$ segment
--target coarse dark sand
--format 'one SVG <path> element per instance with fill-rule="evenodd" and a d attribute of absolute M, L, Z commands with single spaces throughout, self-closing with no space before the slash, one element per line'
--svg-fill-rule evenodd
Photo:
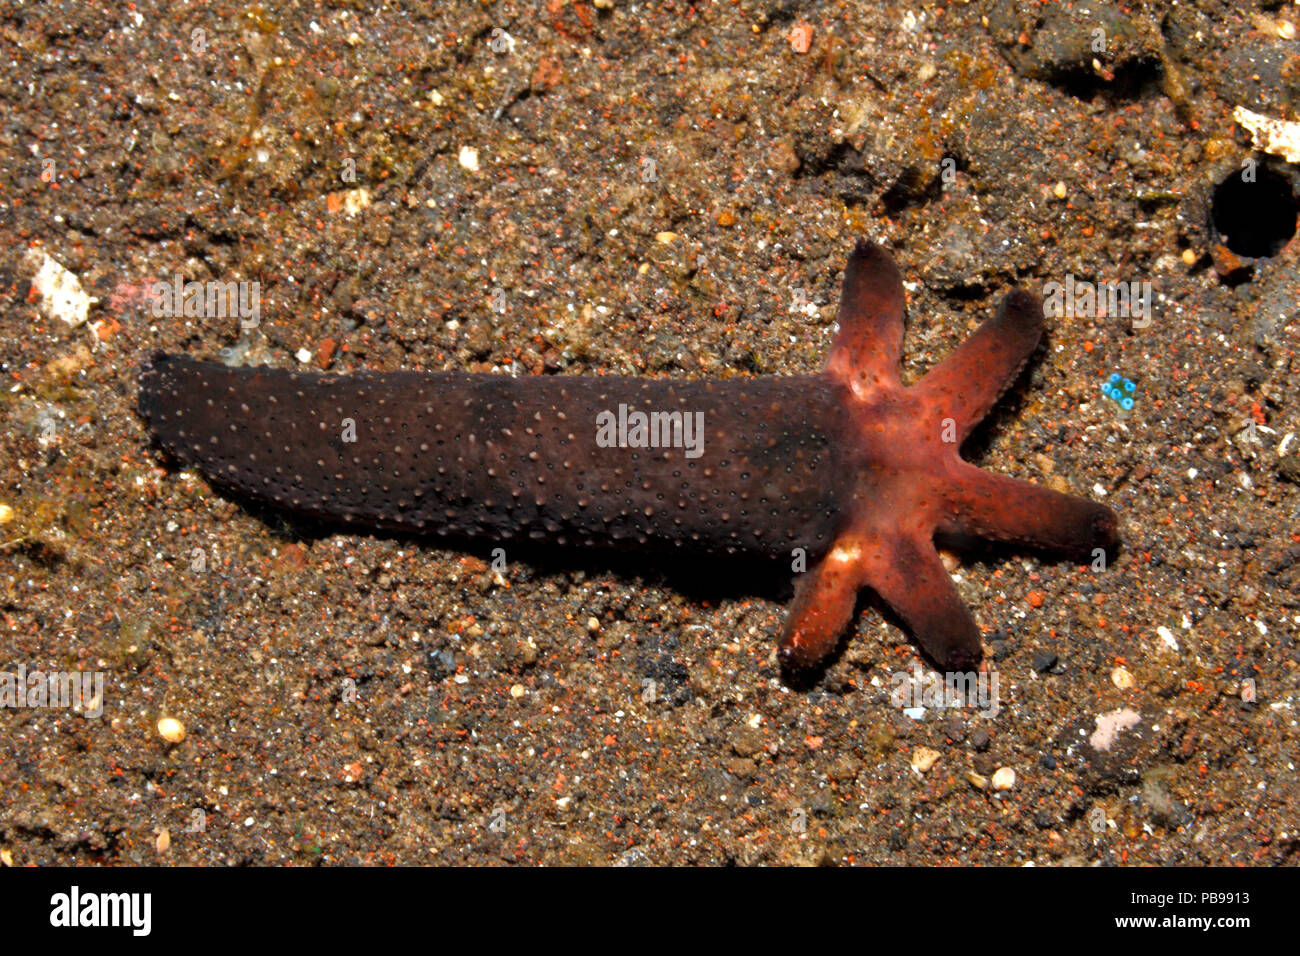
<path fill-rule="evenodd" d="M 1296 359 L 1300 245 L 1294 242 L 1296 168 L 1255 148 L 1236 107 L 1287 121 L 1300 116 L 1294 5 L 1044 4 L 1035 17 L 1009 3 L 593 2 L 171 6 L 142 0 L 130 4 L 12 3 L 0 8 L 0 300 L 5 387 L 0 405 L 0 668 L 103 672 L 102 717 L 48 707 L 0 709 L 0 861 L 4 863 L 1281 864 L 1295 861 L 1300 524 Z M 952 545 L 957 587 L 982 626 L 999 707 L 900 707 L 890 692 L 921 663 L 908 636 L 870 599 L 832 664 L 802 684 L 783 677 L 773 653 L 789 591 L 789 569 L 616 553 L 513 549 L 494 571 L 492 541 L 453 545 L 304 524 L 231 500 L 154 451 L 134 408 L 138 365 L 154 349 L 287 367 L 718 377 L 817 371 L 832 334 L 841 270 L 856 236 L 883 241 L 909 281 L 905 376 L 912 380 L 964 339 L 1008 289 L 1074 281 L 1152 283 L 1151 316 L 1051 315 L 1044 347 L 965 452 L 982 467 L 1103 500 L 1121 515 L 1124 550 L 1104 569 L 965 542 Z M 173 279 L 259 282 L 259 320 L 152 315 L 146 289 Z M 47 254 L 94 296 L 85 324 L 63 322 L 33 284 Z M 1134 383 L 1130 410 L 1101 392 L 1112 372 Z M 185 726 L 179 744 L 158 733 L 168 715 Z M 1247 171 L 1252 188 L 1216 187 Z"/>

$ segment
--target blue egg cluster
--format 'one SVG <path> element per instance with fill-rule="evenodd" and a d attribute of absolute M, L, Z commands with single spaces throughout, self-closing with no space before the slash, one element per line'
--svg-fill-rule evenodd
<path fill-rule="evenodd" d="M 1102 384 L 1102 391 L 1113 400 L 1120 404 L 1123 409 L 1128 410 L 1132 409 L 1135 403 L 1133 396 L 1135 389 L 1135 382 L 1115 372 Z"/>

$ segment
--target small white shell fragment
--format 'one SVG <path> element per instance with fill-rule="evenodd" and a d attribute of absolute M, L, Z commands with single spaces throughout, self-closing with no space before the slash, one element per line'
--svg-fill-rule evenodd
<path fill-rule="evenodd" d="M 175 717 L 165 716 L 158 720 L 157 727 L 158 732 L 163 739 L 172 744 L 177 744 L 184 740 L 186 733 L 185 725 Z"/>
<path fill-rule="evenodd" d="M 1089 738 L 1089 744 L 1094 750 L 1101 751 L 1108 750 L 1115 740 L 1118 734 L 1137 725 L 1141 719 L 1139 714 L 1130 708 L 1125 708 L 1097 716 L 1095 720 L 1095 729 Z"/>
<path fill-rule="evenodd" d="M 1281 157 L 1291 163 L 1300 162 L 1300 122 L 1296 122 L 1273 118 L 1252 111 L 1238 105 L 1234 110 L 1233 116 L 1235 121 L 1250 132 L 1257 147 L 1263 151 Z"/>
<path fill-rule="evenodd" d="M 36 270 L 32 282 L 33 287 L 40 294 L 42 311 L 50 317 L 59 319 L 74 329 L 87 321 L 90 306 L 99 300 L 85 293 L 77 277 L 40 248 L 33 248 L 25 256 L 26 265 Z"/>
<path fill-rule="evenodd" d="M 1157 627 L 1156 632 L 1163 643 L 1175 652 L 1179 651 L 1180 647 L 1173 633 L 1167 626 L 1162 625 Z"/>
<path fill-rule="evenodd" d="M 1012 789 L 1015 785 L 1016 781 L 1016 775 L 1014 770 L 1009 767 L 1001 767 L 993 774 L 991 782 L 994 789 L 1004 791 Z"/>
<path fill-rule="evenodd" d="M 461 166 L 467 170 L 472 171 L 477 171 L 479 167 L 479 155 L 477 149 L 467 145 L 460 148 L 458 156 L 458 161 Z"/>
<path fill-rule="evenodd" d="M 922 746 L 915 749 L 912 754 L 911 761 L 912 768 L 919 773 L 924 773 L 931 769 L 941 756 L 939 752 L 931 748 Z"/>
<path fill-rule="evenodd" d="M 342 193 L 342 210 L 351 218 L 371 205 L 372 199 L 372 193 L 368 188 L 360 187 Z"/>

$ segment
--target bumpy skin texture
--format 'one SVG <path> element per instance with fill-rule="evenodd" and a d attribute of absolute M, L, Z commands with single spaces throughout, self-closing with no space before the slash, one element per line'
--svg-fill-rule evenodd
<path fill-rule="evenodd" d="M 840 329 L 821 375 L 697 382 L 606 377 L 533 377 L 407 372 L 337 376 L 224 366 L 160 353 L 144 365 L 139 407 L 159 445 L 224 485 L 302 515 L 433 534 L 721 552 L 744 551 L 788 559 L 801 547 L 810 563 L 799 579 L 779 651 L 787 668 L 811 667 L 830 654 L 849 623 L 859 589 L 870 586 L 899 614 L 925 652 L 944 670 L 972 670 L 982 659 L 978 628 L 939 561 L 932 539 L 937 530 L 971 533 L 1086 559 L 1117 546 L 1116 516 L 1105 506 L 985 472 L 960 460 L 959 446 L 1019 372 L 1042 336 L 1042 309 L 1037 299 L 1019 290 L 955 352 L 909 389 L 897 377 L 905 308 L 901 276 L 886 252 L 860 240 L 847 265 L 839 314 Z M 596 416 L 630 411 L 703 413 L 703 447 L 697 458 L 681 447 L 601 447 Z"/>
<path fill-rule="evenodd" d="M 142 375 L 141 409 L 160 445 L 228 487 L 303 515 L 398 530 L 513 540 L 524 538 L 568 544 L 623 542 L 637 546 L 780 555 L 797 546 L 824 552 L 838 528 L 846 485 L 836 480 L 846 468 L 842 386 L 819 376 L 700 382 L 603 377 L 529 377 L 459 373 L 363 373 L 346 377 L 258 368 L 231 368 L 178 356 L 157 355 Z M 596 420 L 605 409 L 617 414 L 620 403 L 632 411 L 702 412 L 705 429 L 702 455 L 690 459 L 683 448 L 598 447 Z M 355 442 L 343 440 L 348 419 L 354 423 Z"/>

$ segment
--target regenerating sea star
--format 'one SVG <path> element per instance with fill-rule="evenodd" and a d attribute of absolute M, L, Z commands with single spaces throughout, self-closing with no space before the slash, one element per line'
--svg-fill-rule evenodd
<path fill-rule="evenodd" d="M 882 248 L 859 240 L 846 267 L 836 337 L 822 372 L 815 375 L 696 381 L 607 377 L 485 375 L 456 372 L 365 372 L 344 376 L 227 366 L 159 353 L 146 362 L 141 376 L 140 409 L 159 445 L 227 487 L 305 516 L 429 534 L 636 548 L 751 553 L 788 559 L 801 551 L 812 560 L 798 581 L 778 654 L 787 669 L 810 668 L 830 655 L 850 621 L 859 590 L 870 586 L 900 616 L 926 654 L 943 670 L 973 670 L 982 658 L 978 628 L 943 567 L 932 540 L 937 532 L 960 532 L 1042 548 L 1085 559 L 1118 544 L 1116 515 L 1100 504 L 980 470 L 961 459 L 958 449 L 1031 356 L 1042 334 L 1042 308 L 1035 296 L 1010 292 L 997 314 L 916 384 L 905 388 L 898 374 L 905 294 L 898 269 Z M 610 421 L 635 423 L 611 441 Z M 698 422 L 697 442 L 683 441 Z"/>

